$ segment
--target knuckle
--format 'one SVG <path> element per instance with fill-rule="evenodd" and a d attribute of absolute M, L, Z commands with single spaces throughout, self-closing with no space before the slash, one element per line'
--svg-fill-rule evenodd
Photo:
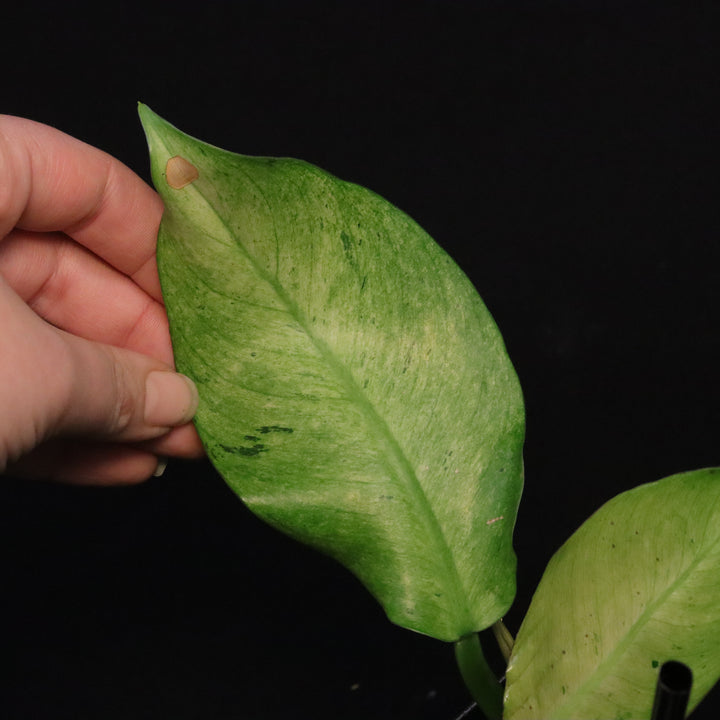
<path fill-rule="evenodd" d="M 114 404 L 113 411 L 108 414 L 108 430 L 111 434 L 123 436 L 131 430 L 136 413 L 135 395 L 133 391 L 133 380 L 124 364 L 118 361 L 110 349 L 112 394 Z"/>

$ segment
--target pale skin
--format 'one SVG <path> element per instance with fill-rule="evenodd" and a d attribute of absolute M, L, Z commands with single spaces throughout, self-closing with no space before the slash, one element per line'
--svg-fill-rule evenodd
<path fill-rule="evenodd" d="M 199 457 L 203 451 L 191 421 L 197 407 L 197 391 L 190 380 L 175 372 L 166 313 L 163 305 L 155 258 L 156 236 L 163 208 L 158 195 L 128 168 L 110 156 L 59 131 L 25 119 L 0 115 L 0 471 L 79 483 L 110 484 L 139 482 L 151 476 L 166 457 Z"/>

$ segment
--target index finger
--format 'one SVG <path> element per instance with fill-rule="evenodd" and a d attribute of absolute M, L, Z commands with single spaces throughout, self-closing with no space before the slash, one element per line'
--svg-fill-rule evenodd
<path fill-rule="evenodd" d="M 62 231 L 132 279 L 155 299 L 162 300 L 155 257 L 157 232 L 163 207 L 159 196 L 129 168 L 108 154 L 51 127 L 30 120 L 0 114 L 0 240 L 15 227 L 36 231 Z"/>

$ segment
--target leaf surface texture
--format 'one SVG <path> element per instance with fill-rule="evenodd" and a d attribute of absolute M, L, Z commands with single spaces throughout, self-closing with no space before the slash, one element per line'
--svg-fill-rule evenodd
<path fill-rule="evenodd" d="M 279 529 L 334 556 L 360 578 L 398 624 L 448 641 L 490 625 L 508 608 L 516 592 L 512 534 L 522 483 L 523 409 L 521 391 L 497 327 L 470 282 L 451 259 L 414 221 L 377 195 L 299 160 L 251 157 L 224 151 L 189 137 L 141 105 L 140 112 L 150 146 L 153 180 L 166 205 L 158 240 L 158 262 L 178 369 L 194 379 L 202 398 L 195 422 L 210 459 L 231 487 L 254 512 Z M 169 158 L 180 156 L 198 171 L 187 185 L 165 176 Z"/>
<path fill-rule="evenodd" d="M 558 551 L 549 563 L 518 634 L 508 668 L 505 710 L 505 718 L 575 718 L 650 718 L 659 668 L 667 659 L 683 662 L 691 668 L 694 678 L 689 708 L 694 708 L 720 676 L 720 469 L 704 469 L 674 476 L 630 490 L 605 503 Z"/>

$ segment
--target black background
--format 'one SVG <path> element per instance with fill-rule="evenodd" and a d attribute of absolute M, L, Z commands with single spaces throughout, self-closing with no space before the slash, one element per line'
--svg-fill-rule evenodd
<path fill-rule="evenodd" d="M 526 486 L 516 532 L 520 591 L 506 622 L 515 633 L 548 558 L 598 505 L 624 489 L 674 473 L 719 463 L 719 287 L 719 6 L 715 3 L 538 2 L 410 3 L 209 2 L 202 4 L 26 3 L 0 17 L 0 111 L 45 122 L 112 153 L 148 180 L 148 160 L 135 105 L 139 99 L 188 133 L 238 153 L 298 156 L 375 190 L 414 217 L 453 256 L 473 281 L 499 324 L 521 380 L 527 402 Z M 0 648 L 0 716 L 33 719 L 435 718 L 453 720 L 470 702 L 456 674 L 451 647 L 394 627 L 355 580 L 329 560 L 286 539 L 253 518 L 206 464 L 174 462 L 164 477 L 132 489 L 84 489 L 3 479 L 0 485 Z M 714 692 L 697 711 L 696 718 L 712 718 Z"/>

